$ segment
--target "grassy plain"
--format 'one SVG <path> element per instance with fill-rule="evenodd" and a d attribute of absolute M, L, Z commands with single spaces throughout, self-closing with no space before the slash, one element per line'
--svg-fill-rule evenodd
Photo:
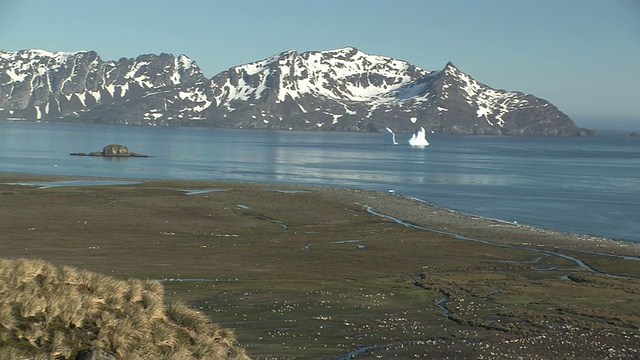
<path fill-rule="evenodd" d="M 640 266 L 638 245 L 560 233 L 471 217 L 394 195 L 361 190 L 224 182 L 144 180 L 140 184 L 38 188 L 11 184 L 49 180 L 53 177 L 0 174 L 0 253 L 3 258 L 36 258 L 122 278 L 158 279 L 164 283 L 167 300 L 184 300 L 205 313 L 221 326 L 234 329 L 241 346 L 255 359 L 294 359 L 401 358 L 582 358 L 640 358 Z M 610 254 L 631 256 L 626 259 Z"/>

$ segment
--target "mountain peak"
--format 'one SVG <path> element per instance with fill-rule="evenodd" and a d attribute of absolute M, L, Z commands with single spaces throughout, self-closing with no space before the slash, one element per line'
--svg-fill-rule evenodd
<path fill-rule="evenodd" d="M 450 60 L 445 66 L 442 71 L 443 72 L 446 74 L 453 75 L 457 74 L 462 73 Z"/>
<path fill-rule="evenodd" d="M 331 50 L 320 51 L 324 56 L 331 56 L 339 58 L 347 59 L 361 53 L 357 48 L 350 46 L 345 47 Z"/>
<path fill-rule="evenodd" d="M 449 61 L 441 71 L 430 72 L 398 59 L 365 53 L 351 46 L 332 50 L 299 52 L 293 50 L 285 51 L 259 61 L 233 67 L 209 79 L 205 78 L 193 60 L 183 54 L 176 57 L 170 54 L 142 55 L 132 59 L 104 62 L 95 52 L 55 53 L 37 49 L 13 53 L 0 51 L 0 94 L 9 94 L 0 98 L 0 119 L 11 119 L 139 124 L 143 125 L 204 126 L 242 128 L 349 131 L 378 131 L 388 126 L 398 132 L 412 132 L 419 125 L 436 133 L 534 135 L 581 135 L 588 134 L 552 105 L 531 95 L 492 89 L 459 70 Z"/>
<path fill-rule="evenodd" d="M 298 54 L 297 50 L 292 50 L 294 49 L 290 50 L 284 51 L 278 54 L 279 57 L 294 57 L 298 55 Z"/>
<path fill-rule="evenodd" d="M 61 51 L 53 52 L 42 49 L 22 49 L 24 50 L 12 51 L 6 51 L 0 50 L 0 58 L 9 60 L 14 59 L 33 60 L 46 58 L 49 59 L 55 59 L 58 63 L 66 61 L 66 59 L 77 56 L 87 54 L 97 54 L 94 52 L 85 50 L 69 52 L 63 52 Z"/>

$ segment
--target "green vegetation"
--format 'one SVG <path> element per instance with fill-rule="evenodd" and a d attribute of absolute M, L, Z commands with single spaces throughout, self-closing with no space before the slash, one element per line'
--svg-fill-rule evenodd
<path fill-rule="evenodd" d="M 120 355 L 126 347 L 139 347 L 128 358 L 139 356 L 152 344 L 164 355 L 151 358 L 204 358 L 211 341 L 244 356 L 228 332 L 211 325 L 208 319 L 233 330 L 242 349 L 254 359 L 319 359 L 376 358 L 571 359 L 640 358 L 640 261 L 599 253 L 603 252 L 637 256 L 639 246 L 592 239 L 464 217 L 396 196 L 366 191 L 309 187 L 300 188 L 277 185 L 207 182 L 150 181 L 139 184 L 104 187 L 68 187 L 41 189 L 0 184 L 1 252 L 4 258 L 36 257 L 59 265 L 72 265 L 114 277 L 105 280 L 93 273 L 48 265 L 47 274 L 77 273 L 80 280 L 62 282 L 71 285 L 83 306 L 55 312 L 29 310 L 43 307 L 34 303 L 58 290 L 49 280 L 60 275 L 31 275 L 33 282 L 0 281 L 5 288 L 25 288 L 28 295 L 22 301 L 3 300 L 0 321 L 2 349 L 0 360 L 24 354 L 50 359 L 56 354 L 69 355 L 93 345 Z M 406 226 L 387 218 L 368 213 L 364 205 L 409 223 L 514 246 L 509 247 L 458 238 Z M 88 339 L 69 350 L 55 348 L 54 344 L 69 344 L 68 339 Z M 184 189 L 225 189 L 186 196 Z M 35 283 L 51 284 L 45 290 L 28 290 Z M 82 298 L 93 293 L 103 291 L 97 302 Z M 138 318 L 160 319 L 148 325 L 140 325 Z M 134 324 L 110 325 L 125 317 Z M 4 296 L 15 297 L 15 291 L 0 290 Z M 96 281 L 104 283 L 104 291 L 90 284 Z M 591 272 L 573 257 L 597 271 Z M 139 279 L 163 279 L 159 282 L 127 279 Z M 128 309 L 129 304 L 138 304 L 140 309 Z M 118 336 L 118 331 L 130 333 L 129 337 Z M 9 178 L 4 183 L 26 180 Z"/>
<path fill-rule="evenodd" d="M 164 305 L 164 287 L 156 281 L 133 279 L 124 281 L 67 266 L 59 267 L 44 261 L 23 259 L 12 260 L 0 259 L 0 359 L 74 359 L 79 351 L 93 347 L 105 350 L 123 359 L 247 359 L 244 351 L 236 346 L 234 334 L 210 322 L 207 316 L 188 307 L 182 302 L 177 301 Z"/>

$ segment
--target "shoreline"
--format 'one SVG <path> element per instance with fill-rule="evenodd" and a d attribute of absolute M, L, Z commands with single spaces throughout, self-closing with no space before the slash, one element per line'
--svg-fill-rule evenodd
<path fill-rule="evenodd" d="M 331 199 L 353 203 L 363 207 L 369 206 L 377 212 L 423 228 L 423 230 L 436 232 L 459 238 L 467 238 L 474 241 L 482 240 L 497 244 L 516 246 L 524 248 L 554 250 L 569 250 L 606 256 L 619 257 L 640 261 L 640 243 L 631 241 L 558 231 L 541 227 L 530 226 L 458 211 L 435 205 L 423 199 L 375 190 L 317 185 L 278 183 L 246 182 L 233 180 L 165 179 L 126 178 L 65 175 L 51 175 L 19 173 L 0 173 L 0 183 L 7 184 L 8 179 L 12 179 L 16 186 L 26 185 L 15 182 L 52 182 L 82 180 L 102 180 L 118 182 L 123 184 L 100 184 L 92 186 L 111 186 L 169 182 L 170 183 L 185 183 L 185 188 L 194 187 L 188 185 L 219 184 L 239 184 L 269 188 L 277 188 L 292 189 L 296 191 L 315 191 Z M 89 187 L 93 185 L 87 184 L 76 187 Z"/>
<path fill-rule="evenodd" d="M 433 206 L 415 199 L 377 191 L 323 186 L 224 181 L 131 179 L 96 177 L 0 174 L 0 218 L 3 224 L 2 258 L 33 258 L 125 279 L 153 279 L 162 283 L 167 301 L 180 300 L 205 313 L 213 322 L 234 330 L 242 347 L 255 359 L 282 358 L 344 358 L 365 350 L 371 356 L 408 358 L 420 353 L 443 358 L 455 353 L 465 358 L 509 354 L 532 358 L 557 358 L 574 351 L 577 358 L 630 354 L 636 355 L 640 338 L 636 301 L 640 282 L 639 244 L 556 232 L 472 216 Z M 38 186 L 47 181 L 65 181 L 65 186 Z M 33 182 L 33 186 L 7 184 Z"/>
<path fill-rule="evenodd" d="M 628 256 L 640 261 L 640 243 L 581 234 L 576 234 L 504 221 L 461 212 L 430 204 L 420 199 L 370 190 L 343 188 L 326 188 L 327 193 L 336 192 L 335 196 L 344 198 L 351 194 L 351 200 L 365 206 L 369 206 L 378 212 L 424 228 L 428 231 L 440 232 L 448 235 L 469 238 L 473 240 L 484 240 L 499 244 L 519 246 L 527 248 L 565 249 L 581 252 L 596 252 L 602 255 L 621 257 Z"/>

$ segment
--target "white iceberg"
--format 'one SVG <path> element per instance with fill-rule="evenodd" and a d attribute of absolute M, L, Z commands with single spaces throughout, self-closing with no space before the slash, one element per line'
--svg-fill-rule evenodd
<path fill-rule="evenodd" d="M 413 134 L 411 138 L 408 141 L 411 146 L 422 147 L 428 146 L 429 144 L 428 140 L 426 138 L 426 132 L 424 128 L 422 126 L 418 132 Z"/>
<path fill-rule="evenodd" d="M 384 144 L 391 145 L 398 145 L 397 141 L 396 140 L 395 133 L 388 127 L 386 127 L 386 130 L 384 136 Z"/>

